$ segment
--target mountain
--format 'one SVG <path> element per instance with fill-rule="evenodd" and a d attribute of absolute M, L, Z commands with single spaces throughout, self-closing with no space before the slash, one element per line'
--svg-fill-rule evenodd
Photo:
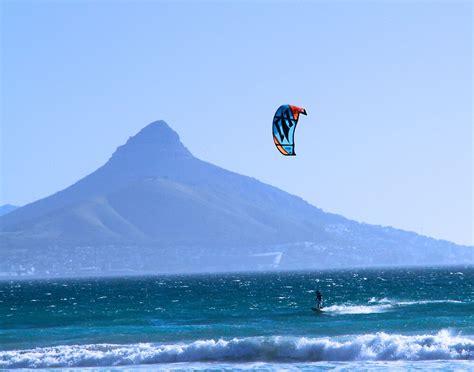
<path fill-rule="evenodd" d="M 0 217 L 0 243 L 3 248 L 0 270 L 5 273 L 26 273 L 44 275 L 78 275 L 94 273 L 123 273 L 176 272 L 281 268 L 286 269 L 367 265 L 432 263 L 437 264 L 472 262 L 472 247 L 465 247 L 390 228 L 357 223 L 340 216 L 324 212 L 301 199 L 255 179 L 231 172 L 195 158 L 181 142 L 178 135 L 162 120 L 148 125 L 117 149 L 105 165 L 66 189 Z"/>
<path fill-rule="evenodd" d="M 0 216 L 2 216 L 15 210 L 19 208 L 20 207 L 8 204 L 6 204 L 1 206 L 0 207 Z"/>

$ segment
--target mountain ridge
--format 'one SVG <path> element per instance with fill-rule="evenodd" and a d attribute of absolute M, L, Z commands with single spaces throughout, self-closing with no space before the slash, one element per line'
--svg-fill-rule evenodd
<path fill-rule="evenodd" d="M 461 252 L 462 246 L 395 229 L 359 223 L 338 215 L 325 212 L 302 199 L 258 180 L 229 171 L 196 158 L 181 142 L 178 134 L 163 121 L 156 121 L 145 127 L 117 149 L 103 166 L 65 189 L 0 217 L 0 243 L 19 253 L 23 249 L 35 256 L 35 251 L 48 252 L 54 247 L 55 255 L 66 260 L 69 249 L 83 249 L 79 267 L 69 269 L 76 272 L 87 265 L 91 254 L 85 247 L 97 247 L 102 267 L 108 263 L 107 253 L 100 247 L 113 246 L 120 256 L 130 246 L 136 246 L 138 251 L 149 248 L 159 270 L 175 266 L 178 271 L 189 271 L 188 254 L 204 262 L 213 262 L 209 270 L 221 264 L 230 268 L 247 267 L 246 258 L 279 250 L 283 257 L 281 265 L 291 268 L 312 267 L 306 260 L 316 255 L 320 261 L 339 265 L 353 261 L 371 262 L 373 254 L 383 260 L 394 256 L 398 264 L 422 247 L 431 246 L 429 254 L 418 252 L 417 257 L 434 256 L 441 263 L 456 263 L 469 256 L 469 252 Z M 18 257 L 2 269 L 8 271 L 20 260 L 24 267 L 29 259 Z M 185 263 L 164 264 L 174 256 Z M 32 265 L 47 271 L 48 263 Z M 214 262 L 211 258 L 217 253 L 221 260 Z M 143 270 L 145 263 L 141 262 L 136 270 Z M 268 268 L 268 263 L 254 266 Z M 396 249 L 395 253 L 391 251 L 383 254 L 386 249 Z M 245 262 L 235 266 L 236 261 Z"/>

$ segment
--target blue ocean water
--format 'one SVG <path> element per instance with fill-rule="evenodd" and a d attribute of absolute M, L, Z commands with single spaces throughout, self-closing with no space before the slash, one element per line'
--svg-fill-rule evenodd
<path fill-rule="evenodd" d="M 445 268 L 415 268 L 273 273 L 242 273 L 182 276 L 0 281 L 0 368 L 70 368 L 99 367 L 103 368 L 204 369 L 352 370 L 357 369 L 433 369 L 454 370 L 474 368 L 474 267 L 449 267 Z M 319 315 L 312 311 L 316 288 L 324 295 L 324 311 Z"/>

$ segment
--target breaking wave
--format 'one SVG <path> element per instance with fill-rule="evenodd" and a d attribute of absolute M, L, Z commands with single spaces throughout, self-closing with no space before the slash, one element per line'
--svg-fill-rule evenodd
<path fill-rule="evenodd" d="M 447 331 L 442 331 L 435 335 L 420 335 L 410 336 L 381 333 L 354 336 L 347 339 L 326 338 L 286 337 L 279 336 L 263 337 L 236 338 L 229 340 L 201 340 L 189 343 L 163 344 L 152 344 L 148 343 L 127 345 L 102 344 L 62 346 L 0 352 L 0 368 L 38 368 L 116 366 L 184 362 L 293 362 L 344 361 L 411 361 L 434 360 L 474 360 L 474 339 L 466 337 L 450 335 Z"/>

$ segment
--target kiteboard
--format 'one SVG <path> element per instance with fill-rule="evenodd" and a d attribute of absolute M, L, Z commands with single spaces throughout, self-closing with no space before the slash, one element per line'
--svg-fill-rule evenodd
<path fill-rule="evenodd" d="M 323 312 L 322 308 L 320 308 L 312 307 L 311 309 L 316 313 L 323 313 Z"/>

